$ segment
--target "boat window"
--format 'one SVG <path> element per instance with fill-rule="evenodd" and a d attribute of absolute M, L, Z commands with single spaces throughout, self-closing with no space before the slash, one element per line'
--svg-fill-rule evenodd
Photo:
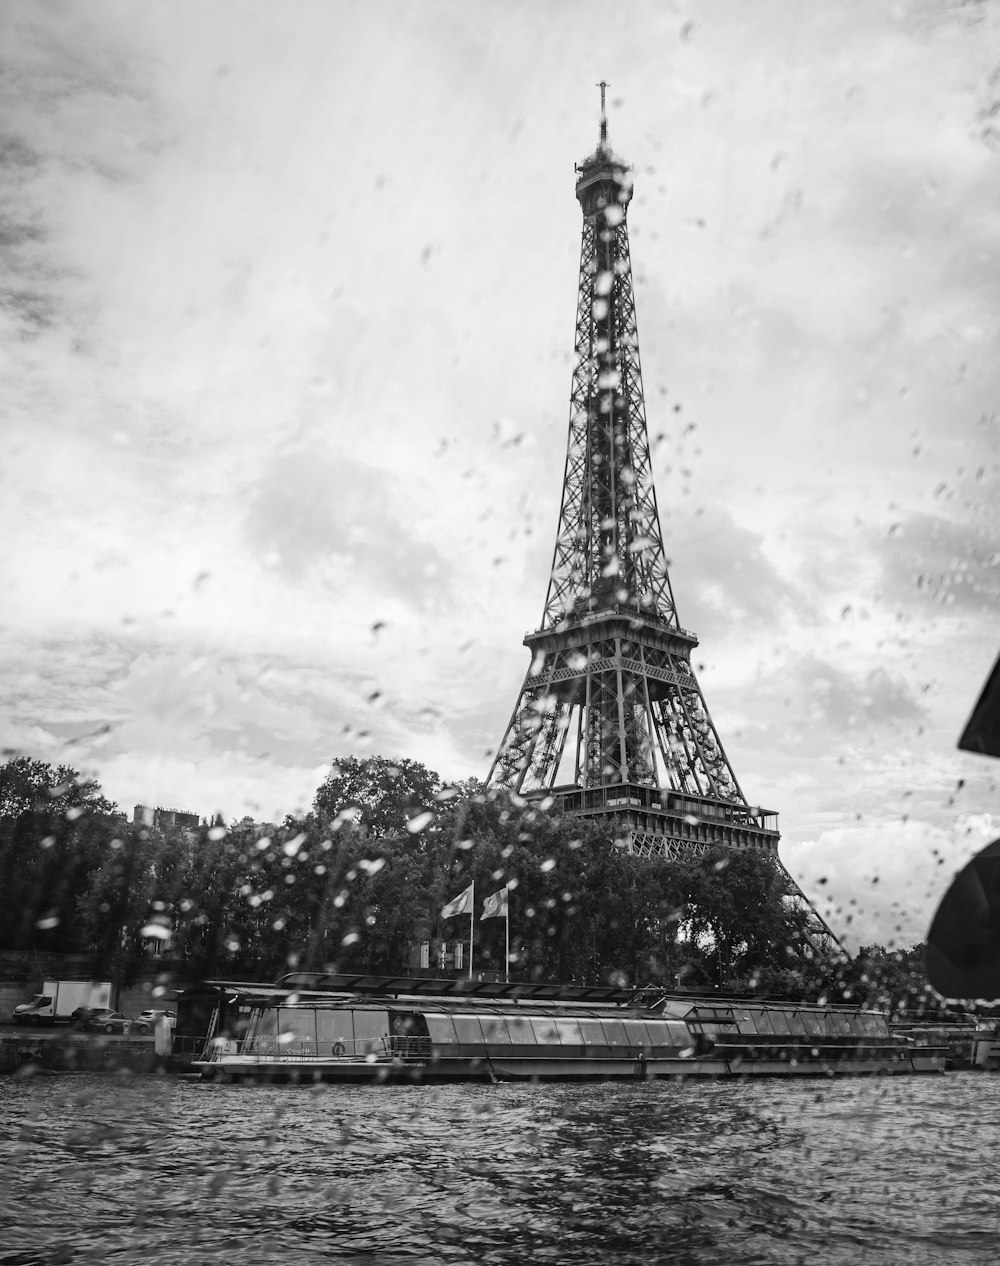
<path fill-rule="evenodd" d="M 268 1053 L 273 1051 L 277 1026 L 278 1012 L 274 1009 L 257 1010 L 255 1021 L 250 1027 L 246 1048 L 251 1053 Z"/>
<path fill-rule="evenodd" d="M 429 1036 L 434 1045 L 455 1045 L 458 1040 L 452 1015 L 427 1013 L 425 1017 L 427 1023 Z"/>
<path fill-rule="evenodd" d="M 481 1017 L 481 1022 L 485 1040 L 490 1043 L 510 1044 L 511 1038 L 505 1018 L 497 1015 L 488 1015 Z"/>
<path fill-rule="evenodd" d="M 589 1018 L 580 1018 L 579 1025 L 584 1043 L 588 1045 L 603 1046 L 608 1043 L 600 1020 Z"/>
<path fill-rule="evenodd" d="M 605 1043 L 613 1045 L 624 1045 L 628 1044 L 628 1039 L 622 1021 L 617 1019 L 603 1019 L 602 1023 L 605 1035 Z"/>
<path fill-rule="evenodd" d="M 686 1048 L 692 1045 L 692 1038 L 686 1024 L 677 1020 L 653 1020 L 647 1019 L 645 1023 L 651 1046 L 658 1048 Z"/>
<path fill-rule="evenodd" d="M 867 1036 L 878 1037 L 885 1037 L 889 1036 L 889 1032 L 887 1024 L 883 1015 L 877 1012 L 863 1012 L 864 1030 Z"/>
<path fill-rule="evenodd" d="M 389 1028 L 388 1011 L 382 1008 L 357 1009 L 354 1014 L 355 1048 L 359 1055 L 381 1052 L 387 1040 Z"/>
<path fill-rule="evenodd" d="M 630 1019 L 622 1022 L 626 1035 L 626 1039 L 629 1045 L 644 1047 L 650 1045 L 650 1037 L 645 1023 L 640 1020 Z"/>
<path fill-rule="evenodd" d="M 747 1014 L 753 1029 L 741 1023 L 740 1031 L 746 1033 L 752 1031 L 758 1034 L 771 1036 L 775 1033 L 772 1016 L 768 1011 L 761 1009 Z"/>
<path fill-rule="evenodd" d="M 686 1049 L 691 1048 L 693 1044 L 692 1035 L 686 1024 L 681 1021 L 671 1020 L 666 1022 L 665 1027 L 667 1031 L 665 1040 L 668 1045 Z"/>
<path fill-rule="evenodd" d="M 790 1013 L 780 1009 L 769 1011 L 769 1017 L 771 1021 L 773 1033 L 777 1036 L 786 1037 L 793 1032 L 790 1023 Z"/>
<path fill-rule="evenodd" d="M 454 1015 L 453 1019 L 456 1032 L 459 1042 L 464 1043 L 472 1043 L 481 1045 L 484 1041 L 483 1030 L 479 1018 L 475 1016 L 461 1015 Z"/>
<path fill-rule="evenodd" d="M 510 1035 L 510 1039 L 513 1044 L 535 1044 L 535 1038 L 527 1018 L 521 1015 L 507 1017 L 507 1024 Z"/>
<path fill-rule="evenodd" d="M 287 1045 L 300 1046 L 315 1046 L 316 1040 L 316 1011 L 311 1008 L 280 1008 L 278 1012 L 279 1029 L 282 1034 L 290 1034 L 293 1040 Z"/>
<path fill-rule="evenodd" d="M 559 1040 L 565 1045 L 583 1045 L 585 1040 L 579 1020 L 559 1018 L 553 1021 L 559 1032 Z"/>
<path fill-rule="evenodd" d="M 324 1055 L 333 1054 L 333 1047 L 338 1043 L 342 1044 L 347 1052 L 354 1053 L 354 1032 L 352 1014 L 350 1010 L 318 1010 L 316 1014 L 316 1036 L 318 1052 Z"/>
<path fill-rule="evenodd" d="M 806 1033 L 806 1027 L 800 1012 L 785 1012 L 790 1034 L 801 1035 Z"/>
<path fill-rule="evenodd" d="M 815 1011 L 807 1010 L 803 1010 L 798 1013 L 804 1024 L 806 1034 L 810 1036 L 820 1036 L 823 1032 L 823 1023 L 821 1015 Z"/>
<path fill-rule="evenodd" d="M 554 1018 L 545 1016 L 533 1017 L 530 1021 L 531 1028 L 534 1034 L 534 1041 L 540 1045 L 546 1045 L 561 1044 L 561 1038 Z"/>
<path fill-rule="evenodd" d="M 842 1012 L 832 1011 L 828 1013 L 828 1031 L 838 1036 L 850 1036 L 851 1030 L 848 1016 Z"/>

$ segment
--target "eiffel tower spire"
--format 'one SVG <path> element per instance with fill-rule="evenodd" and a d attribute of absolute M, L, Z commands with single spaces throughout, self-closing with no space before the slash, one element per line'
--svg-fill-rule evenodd
<path fill-rule="evenodd" d="M 633 183 L 631 170 L 608 145 L 603 82 L 601 124 L 598 148 L 575 168 L 583 222 L 568 441 L 561 507 L 549 585 L 539 627 L 524 638 L 533 657 L 487 784 L 526 796 L 552 796 L 570 813 L 612 820 L 619 848 L 642 855 L 676 857 L 718 846 L 762 849 L 777 857 L 777 813 L 749 805 L 727 757 L 689 660 L 699 639 L 680 625 L 668 573 L 653 481 L 643 395 L 627 221 Z M 827 948 L 837 941 L 788 875 L 789 897 L 808 911 L 813 942 Z"/>

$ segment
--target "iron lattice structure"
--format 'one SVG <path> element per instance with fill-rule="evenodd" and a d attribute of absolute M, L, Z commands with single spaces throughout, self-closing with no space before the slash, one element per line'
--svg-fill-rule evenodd
<path fill-rule="evenodd" d="M 614 819 L 617 847 L 635 854 L 676 858 L 718 846 L 764 849 L 772 854 L 788 880 L 788 899 L 806 911 L 812 944 L 827 950 L 839 943 L 777 859 L 777 814 L 748 804 L 723 747 L 689 660 L 699 640 L 679 624 L 668 572 L 653 481 L 643 395 L 627 221 L 633 183 L 629 168 L 608 146 L 606 121 L 602 116 L 599 146 L 576 170 L 583 223 L 567 453 L 559 521 L 550 580 L 540 627 L 524 637 L 533 658 L 487 783 L 523 796 L 553 796 L 569 813 Z"/>

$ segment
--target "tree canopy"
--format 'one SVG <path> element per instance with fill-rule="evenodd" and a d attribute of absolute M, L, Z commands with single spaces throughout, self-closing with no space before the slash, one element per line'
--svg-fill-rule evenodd
<path fill-rule="evenodd" d="M 757 990 L 802 996 L 865 996 L 868 983 L 849 967 L 818 961 L 804 939 L 802 918 L 783 898 L 783 874 L 763 852 L 722 850 L 677 861 L 631 857 L 615 847 L 608 824 L 543 810 L 537 803 L 488 791 L 474 780 L 451 786 L 417 761 L 340 757 L 315 794 L 312 812 L 269 829 L 249 821 L 164 831 L 127 823 L 96 785 L 71 769 L 19 758 L 0 767 L 0 948 L 84 951 L 123 980 L 156 962 L 182 973 L 273 978 L 293 968 L 400 973 L 412 969 L 414 948 L 427 941 L 435 948 L 469 938 L 469 917 L 441 918 L 443 907 L 471 884 L 475 886 L 475 967 L 504 973 L 504 920 L 479 918 L 485 897 L 508 888 L 512 978 Z"/>

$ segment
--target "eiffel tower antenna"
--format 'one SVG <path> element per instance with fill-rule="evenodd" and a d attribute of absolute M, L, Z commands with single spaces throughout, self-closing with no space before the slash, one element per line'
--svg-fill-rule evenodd
<path fill-rule="evenodd" d="M 606 104 L 605 96 L 606 88 L 610 86 L 607 82 L 602 80 L 597 86 L 600 88 L 601 94 L 600 144 L 601 149 L 607 146 L 607 127 Z"/>
<path fill-rule="evenodd" d="M 757 849 L 771 854 L 787 880 L 787 899 L 805 911 L 809 938 L 817 949 L 838 949 L 840 943 L 779 862 L 777 813 L 748 804 L 708 710 L 690 661 L 699 639 L 680 625 L 668 572 L 653 481 L 642 385 L 627 222 L 633 184 L 631 169 L 607 146 L 606 83 L 602 81 L 600 143 L 575 171 L 583 221 L 567 456 L 551 574 L 540 625 L 523 640 L 533 657 L 508 726 L 489 773 L 488 784 L 524 796 L 556 799 L 567 813 L 608 820 L 623 852 L 676 859 L 716 847 Z"/>

